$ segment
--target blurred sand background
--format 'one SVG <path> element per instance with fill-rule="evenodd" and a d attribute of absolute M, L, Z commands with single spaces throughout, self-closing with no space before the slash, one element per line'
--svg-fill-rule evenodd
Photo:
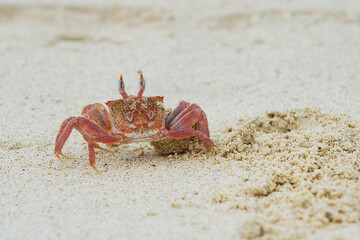
<path fill-rule="evenodd" d="M 359 185 L 360 129 L 360 2 L 355 0 L 283 1 L 101 1 L 48 1 L 1 1 L 0 9 L 0 239 L 142 239 L 360 239 L 360 189 Z M 88 164 L 87 145 L 75 130 L 64 147 L 64 153 L 77 158 L 67 161 L 74 169 L 63 165 L 53 156 L 54 141 L 60 125 L 66 117 L 79 115 L 84 105 L 118 98 L 117 85 L 119 74 L 123 74 L 128 93 L 137 93 L 138 79 L 136 72 L 140 67 L 148 83 L 144 96 L 164 95 L 167 107 L 174 108 L 181 99 L 198 103 L 207 113 L 212 137 L 216 145 L 216 151 L 204 153 L 194 151 L 184 154 L 160 156 L 147 143 L 122 146 L 113 154 L 97 150 L 97 168 L 104 173 L 98 176 Z"/>

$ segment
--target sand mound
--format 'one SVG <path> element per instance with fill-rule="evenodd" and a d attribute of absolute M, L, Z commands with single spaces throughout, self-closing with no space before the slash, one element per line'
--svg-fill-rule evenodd
<path fill-rule="evenodd" d="M 211 200 L 215 203 L 226 203 L 229 209 L 245 211 L 247 221 L 240 221 L 239 233 L 242 237 L 251 238 L 262 237 L 266 238 L 280 234 L 283 238 L 290 239 L 297 237 L 303 237 L 317 229 L 334 226 L 340 227 L 344 224 L 360 223 L 360 189 L 359 180 L 360 166 L 358 160 L 360 153 L 360 123 L 344 115 L 328 115 L 307 109 L 299 111 L 292 111 L 284 113 L 273 112 L 249 121 L 241 121 L 236 125 L 220 130 L 214 137 L 216 144 L 216 153 L 206 153 L 207 157 L 216 159 L 215 162 L 224 164 L 228 161 L 236 160 L 240 163 L 239 167 L 247 170 L 248 176 L 244 177 L 238 186 L 231 186 L 221 192 Z M 191 152 L 180 157 L 200 157 L 197 153 Z"/>
<path fill-rule="evenodd" d="M 249 218 L 241 227 L 240 232 L 245 237 L 257 237 L 269 234 L 280 234 L 285 237 L 300 237 L 306 234 L 307 230 L 313 230 L 331 225 L 338 225 L 346 223 L 360 223 L 360 191 L 359 180 L 360 166 L 358 160 L 360 153 L 360 125 L 358 121 L 352 120 L 345 116 L 326 115 L 315 111 L 307 110 L 303 111 L 293 111 L 285 113 L 267 113 L 265 117 L 259 117 L 247 123 L 241 123 L 236 127 L 228 128 L 222 132 L 217 141 L 217 156 L 225 159 L 235 159 L 242 162 L 242 166 L 250 171 L 249 177 L 245 179 L 242 191 L 227 197 L 233 208 L 242 210 L 249 214 Z"/>

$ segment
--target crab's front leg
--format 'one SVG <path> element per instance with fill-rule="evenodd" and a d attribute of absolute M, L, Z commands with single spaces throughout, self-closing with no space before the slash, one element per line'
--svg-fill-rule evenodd
<path fill-rule="evenodd" d="M 178 107 L 166 118 L 165 123 L 165 128 L 162 133 L 164 137 L 175 139 L 181 139 L 190 137 L 195 136 L 201 140 L 204 144 L 206 148 L 210 148 L 214 145 L 210 138 L 207 119 L 205 112 L 196 104 L 190 104 L 184 101 L 181 101 Z"/>

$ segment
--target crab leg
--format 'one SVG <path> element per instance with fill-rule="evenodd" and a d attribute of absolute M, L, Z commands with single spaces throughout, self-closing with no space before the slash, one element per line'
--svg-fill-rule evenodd
<path fill-rule="evenodd" d="M 71 118 L 66 118 L 68 119 L 64 120 L 59 130 L 58 134 L 56 138 L 56 141 L 54 142 L 58 142 L 58 140 L 60 136 L 64 131 L 65 127 L 67 126 L 69 121 L 73 119 L 75 117 L 69 117 Z"/>
<path fill-rule="evenodd" d="M 89 162 L 92 168 L 99 174 L 101 174 L 101 172 L 96 168 L 95 163 L 95 148 L 101 148 L 101 149 L 109 151 L 110 150 L 104 149 L 98 145 L 95 141 L 96 141 L 107 144 L 111 144 L 119 142 L 122 138 L 119 139 L 118 137 L 111 136 L 104 134 L 98 133 L 94 133 L 93 136 L 93 138 L 83 136 L 88 143 L 89 158 Z"/>
<path fill-rule="evenodd" d="M 207 117 L 205 113 L 201 116 L 203 117 L 195 124 L 195 129 L 198 130 L 203 133 L 209 138 L 210 138 L 210 135 L 209 130 Z"/>
<path fill-rule="evenodd" d="M 113 152 L 112 150 L 101 147 L 100 145 L 95 142 L 94 143 L 94 147 L 108 152 Z M 91 137 L 89 137 L 84 133 L 85 134 L 81 133 L 86 141 L 88 142 L 90 138 Z M 79 132 L 81 131 L 79 129 L 75 127 Z"/>
<path fill-rule="evenodd" d="M 191 105 L 187 107 L 176 116 L 171 122 L 169 126 L 170 129 L 173 129 L 174 127 L 175 126 L 181 122 L 180 119 L 184 117 L 184 116 L 190 112 L 194 111 L 194 110 L 198 111 L 202 111 L 200 107 L 199 106 L 195 104 L 191 104 Z"/>
<path fill-rule="evenodd" d="M 103 105 L 99 103 L 94 103 L 96 104 L 91 104 L 84 107 L 82 111 L 81 115 L 95 122 L 104 129 L 108 131 L 111 129 L 111 124 L 110 117 L 108 112 Z"/>
<path fill-rule="evenodd" d="M 104 129 L 104 130 L 109 131 L 111 130 L 111 123 L 109 114 L 105 107 L 102 104 L 98 103 L 94 103 L 96 104 L 91 104 L 84 107 L 82 111 L 81 115 L 93 121 L 94 121 Z M 106 151 L 113 152 L 110 150 L 102 147 L 96 143 L 94 143 L 95 148 L 101 149 Z M 83 131 L 82 134 L 83 135 L 85 140 L 88 141 L 88 138 L 84 135 L 86 135 Z M 76 128 L 80 133 L 81 129 L 80 128 Z"/>
<path fill-rule="evenodd" d="M 101 172 L 96 168 L 95 163 L 95 149 L 94 140 L 90 138 L 89 137 L 88 143 L 89 159 L 90 164 L 93 169 L 99 174 L 101 174 Z"/>
<path fill-rule="evenodd" d="M 55 144 L 55 148 L 54 152 L 57 157 L 60 154 L 62 154 L 61 151 L 62 148 L 70 134 L 73 128 L 73 126 L 75 122 L 75 117 L 71 117 L 67 119 L 62 123 L 62 124 L 58 134 L 56 138 Z"/>
<path fill-rule="evenodd" d="M 123 136 L 119 135 L 120 136 L 114 136 L 110 135 L 103 129 L 99 126 L 88 119 L 84 117 L 70 117 L 64 121 L 56 139 L 54 152 L 56 156 L 60 159 L 59 155 L 63 155 L 61 151 L 73 128 L 77 129 L 83 136 L 88 143 L 89 151 L 89 157 L 90 165 L 96 170 L 95 163 L 95 148 L 99 145 L 93 141 L 95 141 L 109 144 L 118 142 L 123 140 Z"/>
<path fill-rule="evenodd" d="M 177 115 L 178 115 L 185 109 L 190 106 L 190 103 L 182 100 L 176 108 L 169 114 L 165 120 L 165 124 L 166 128 L 169 128 L 171 123 Z"/>
<path fill-rule="evenodd" d="M 196 136 L 204 143 L 205 147 L 211 147 L 214 145 L 210 139 L 207 121 L 206 115 L 199 106 L 195 104 L 191 104 L 190 106 L 186 108 L 187 103 L 182 101 L 176 109 L 177 113 L 181 108 L 183 110 L 175 116 L 171 121 L 168 126 L 164 131 L 163 134 L 165 137 L 178 139 L 191 137 L 192 136 Z"/>
<path fill-rule="evenodd" d="M 202 116 L 202 112 L 200 108 L 194 104 L 193 104 L 178 115 L 171 123 L 169 127 L 170 130 L 177 130 L 181 129 L 190 128 L 195 125 L 195 123 L 199 121 L 200 120 Z"/>

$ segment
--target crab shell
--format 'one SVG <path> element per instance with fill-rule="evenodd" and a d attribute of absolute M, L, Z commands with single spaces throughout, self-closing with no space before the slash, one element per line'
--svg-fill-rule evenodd
<path fill-rule="evenodd" d="M 113 123 L 112 129 L 115 129 L 134 142 L 145 141 L 160 137 L 161 128 L 164 126 L 165 118 L 165 111 L 163 99 L 163 96 L 143 97 L 130 96 L 125 99 L 114 100 L 105 102 L 109 109 L 112 125 Z"/>

